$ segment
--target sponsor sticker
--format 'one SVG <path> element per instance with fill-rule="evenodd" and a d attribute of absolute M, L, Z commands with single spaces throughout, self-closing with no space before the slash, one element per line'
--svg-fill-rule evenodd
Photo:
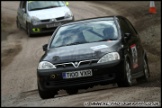
<path fill-rule="evenodd" d="M 137 51 L 136 44 L 134 44 L 130 46 L 132 54 L 133 62 L 133 68 L 137 68 L 138 66 L 138 55 Z"/>

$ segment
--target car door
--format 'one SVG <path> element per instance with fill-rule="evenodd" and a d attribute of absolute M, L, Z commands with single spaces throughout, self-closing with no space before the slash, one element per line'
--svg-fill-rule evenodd
<path fill-rule="evenodd" d="M 130 33 L 129 37 L 130 38 L 126 40 L 124 44 L 125 54 L 128 54 L 130 58 L 131 65 L 132 71 L 132 73 L 140 71 L 139 70 L 139 62 L 140 64 L 139 57 L 139 49 L 138 51 L 139 46 L 138 42 L 138 38 L 135 36 L 134 35 L 133 31 L 131 30 L 127 22 L 126 23 L 126 19 L 122 18 L 120 18 L 119 21 L 121 29 L 123 39 L 125 34 L 126 33 Z"/>
<path fill-rule="evenodd" d="M 23 2 L 21 0 L 20 3 L 17 13 L 17 17 L 20 24 L 22 25 L 22 14 L 21 16 L 22 12 L 22 6 Z"/>
<path fill-rule="evenodd" d="M 139 35 L 129 20 L 125 19 L 125 20 L 127 23 L 132 33 L 132 35 L 136 40 L 137 47 L 138 55 L 138 59 L 139 63 L 138 61 L 139 67 L 139 69 L 142 70 L 143 66 L 142 68 L 143 64 L 143 49 L 140 38 L 139 39 Z"/>
<path fill-rule="evenodd" d="M 26 19 L 25 21 L 26 13 L 26 1 L 21 1 L 20 6 L 20 8 L 18 12 L 19 19 L 20 23 L 23 28 L 26 28 L 25 23 L 26 25 Z"/>

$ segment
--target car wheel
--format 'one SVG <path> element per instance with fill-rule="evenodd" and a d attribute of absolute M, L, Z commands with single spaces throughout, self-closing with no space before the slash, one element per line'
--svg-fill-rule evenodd
<path fill-rule="evenodd" d="M 30 24 L 28 22 L 26 25 L 26 30 L 29 37 L 33 36 L 32 35 L 30 29 Z"/>
<path fill-rule="evenodd" d="M 147 63 L 146 58 L 144 58 L 144 62 L 143 71 L 144 75 L 141 77 L 136 79 L 138 83 L 139 82 L 144 81 L 148 81 L 150 76 L 149 68 L 148 65 L 148 61 Z"/>
<path fill-rule="evenodd" d="M 132 85 L 132 80 L 131 69 L 130 64 L 128 60 L 125 60 L 124 65 L 124 71 L 120 73 L 118 73 L 117 82 L 118 86 L 121 87 L 128 87 Z"/>
<path fill-rule="evenodd" d="M 21 29 L 21 27 L 20 23 L 18 19 L 18 16 L 16 21 L 17 25 L 17 28 L 20 29 Z"/>
<path fill-rule="evenodd" d="M 73 21 L 75 21 L 75 17 L 73 15 Z"/>
<path fill-rule="evenodd" d="M 49 91 L 50 90 L 46 91 L 48 90 L 44 91 L 40 90 L 40 87 L 38 85 L 38 91 L 41 98 L 44 99 L 54 98 L 54 97 L 57 93 L 57 91 L 56 90 L 52 91 L 53 90 Z"/>
<path fill-rule="evenodd" d="M 76 94 L 78 93 L 78 89 L 66 89 L 66 91 L 69 95 Z"/>

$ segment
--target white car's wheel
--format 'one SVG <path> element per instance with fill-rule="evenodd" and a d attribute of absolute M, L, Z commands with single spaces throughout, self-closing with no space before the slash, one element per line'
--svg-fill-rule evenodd
<path fill-rule="evenodd" d="M 21 29 L 21 27 L 20 23 L 18 19 L 18 16 L 16 20 L 17 26 L 18 27 L 16 28 Z"/>
<path fill-rule="evenodd" d="M 26 30 L 29 37 L 33 36 L 32 35 L 30 29 L 30 24 L 28 22 L 26 25 Z"/>

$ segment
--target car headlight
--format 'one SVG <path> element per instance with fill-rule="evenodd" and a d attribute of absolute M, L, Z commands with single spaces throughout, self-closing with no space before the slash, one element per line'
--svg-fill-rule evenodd
<path fill-rule="evenodd" d="M 71 15 L 68 11 L 65 15 L 65 18 L 70 18 L 71 16 Z"/>
<path fill-rule="evenodd" d="M 31 21 L 34 26 L 35 25 L 39 24 L 40 21 L 39 18 L 38 18 L 34 16 L 31 18 Z"/>
<path fill-rule="evenodd" d="M 110 61 L 119 60 L 120 58 L 119 53 L 117 52 L 111 52 L 113 53 L 109 53 L 103 56 L 97 63 L 102 63 Z"/>
<path fill-rule="evenodd" d="M 47 61 L 41 61 L 38 66 L 38 69 L 55 69 L 56 68 L 55 65 L 54 65 L 51 63 Z"/>

